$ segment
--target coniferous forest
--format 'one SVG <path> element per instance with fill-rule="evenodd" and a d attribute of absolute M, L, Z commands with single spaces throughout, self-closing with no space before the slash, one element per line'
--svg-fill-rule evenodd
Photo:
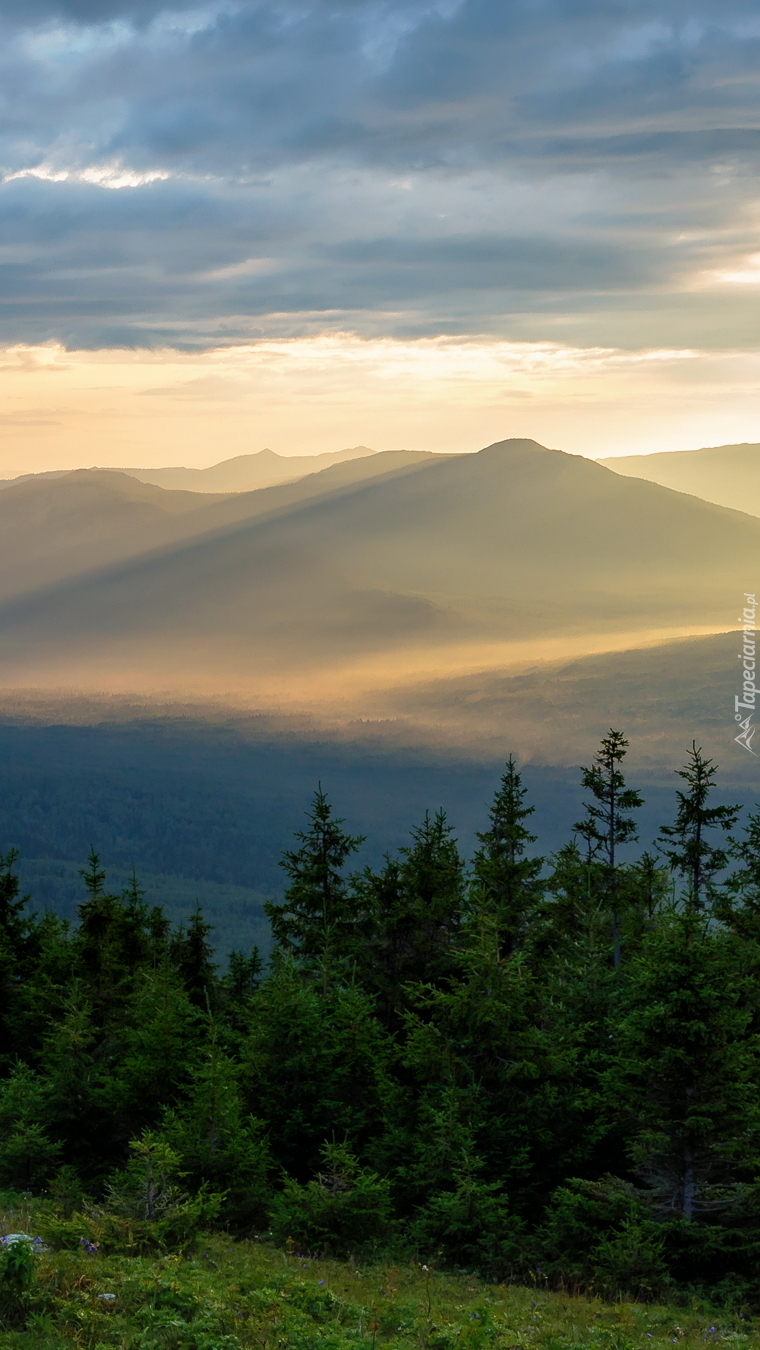
<path fill-rule="evenodd" d="M 586 808 L 564 848 L 545 858 L 531 829 L 532 807 L 514 759 L 509 759 L 471 860 L 463 859 L 443 812 L 412 827 L 408 845 L 377 869 L 351 870 L 361 840 L 346 833 L 320 786 L 283 865 L 282 902 L 267 905 L 276 947 L 265 969 L 256 951 L 232 954 L 224 972 L 215 967 L 209 927 L 198 909 L 179 930 L 145 900 L 138 880 L 117 896 L 94 851 L 83 871 L 78 924 L 32 912 L 19 890 L 13 849 L 4 856 L 0 881 L 2 1080 L 0 1084 L 0 1187 L 44 1197 L 48 1243 L 148 1250 L 179 1248 L 199 1229 L 217 1228 L 313 1255 L 414 1258 L 496 1279 L 651 1300 L 697 1292 L 726 1303 L 760 1305 L 760 810 L 740 821 L 742 806 L 712 805 L 716 766 L 694 745 L 680 774 L 671 819 L 663 823 L 656 849 L 635 854 L 640 793 L 625 778 L 625 736 L 611 729 L 582 775 Z"/>

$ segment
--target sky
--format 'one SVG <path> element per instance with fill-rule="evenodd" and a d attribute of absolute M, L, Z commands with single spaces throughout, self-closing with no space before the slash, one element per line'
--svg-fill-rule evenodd
<path fill-rule="evenodd" d="M 514 434 L 577 453 L 608 456 L 760 439 L 760 10 L 739 0 L 649 3 L 645 0 L 232 0 L 166 6 L 158 0 L 0 0 L 0 476 L 84 464 L 204 464 L 266 446 L 288 455 L 354 446 L 465 451 Z"/>

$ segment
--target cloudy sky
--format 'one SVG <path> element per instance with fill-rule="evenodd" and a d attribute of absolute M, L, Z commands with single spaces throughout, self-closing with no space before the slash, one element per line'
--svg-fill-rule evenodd
<path fill-rule="evenodd" d="M 77 464 L 205 463 L 267 445 L 285 454 L 352 445 L 467 450 L 506 435 L 530 435 L 557 447 L 596 455 L 760 439 L 760 9 L 737 0 L 343 0 L 248 0 L 165 6 L 157 0 L 3 0 L 0 4 L 0 295 L 0 475 Z"/>

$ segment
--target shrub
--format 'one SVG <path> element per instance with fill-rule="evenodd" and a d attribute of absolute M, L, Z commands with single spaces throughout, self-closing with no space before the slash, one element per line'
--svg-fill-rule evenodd
<path fill-rule="evenodd" d="M 488 1278 L 503 1279 L 522 1263 L 523 1223 L 510 1214 L 508 1200 L 499 1183 L 485 1183 L 477 1179 L 474 1166 L 468 1160 L 456 1174 L 454 1190 L 439 1193 L 433 1197 L 410 1225 L 409 1236 L 419 1249 L 442 1256 L 448 1263 L 474 1268 Z"/>
<path fill-rule="evenodd" d="M 146 1131 L 141 1138 L 130 1143 L 131 1157 L 125 1169 L 113 1176 L 108 1186 L 103 1205 L 86 1207 L 86 1215 L 90 1222 L 89 1240 L 111 1251 L 125 1250 L 186 1249 L 203 1229 L 209 1227 L 218 1216 L 223 1200 L 223 1195 L 212 1192 L 203 1184 L 192 1198 L 183 1193 L 176 1184 L 178 1157 L 162 1137 Z"/>
<path fill-rule="evenodd" d="M 669 1278 L 664 1255 L 665 1237 L 663 1227 L 652 1219 L 642 1196 L 632 1184 L 609 1175 L 596 1182 L 575 1178 L 557 1189 L 550 1201 L 544 1222 L 537 1236 L 544 1258 L 544 1268 L 549 1278 L 573 1287 L 593 1289 L 613 1295 L 627 1293 L 640 1299 L 655 1298 L 667 1288 Z"/>
<path fill-rule="evenodd" d="M 284 1245 L 290 1238 L 300 1250 L 340 1255 L 370 1249 L 388 1239 L 391 1232 L 389 1183 L 372 1171 L 361 1167 L 345 1144 L 324 1144 L 321 1153 L 325 1169 L 304 1186 L 288 1177 L 280 1194 L 276 1197 L 271 1210 L 270 1221 L 274 1239 Z"/>
<path fill-rule="evenodd" d="M 32 1239 L 19 1235 L 6 1242 L 0 1254 L 0 1312 L 4 1319 L 15 1322 L 23 1319 L 26 1308 L 26 1301 L 34 1279 L 35 1249 Z"/>

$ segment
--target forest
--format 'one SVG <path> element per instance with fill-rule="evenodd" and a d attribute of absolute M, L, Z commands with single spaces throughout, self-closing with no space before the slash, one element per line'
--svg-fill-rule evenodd
<path fill-rule="evenodd" d="M 484 1278 L 649 1301 L 699 1295 L 730 1306 L 760 1307 L 760 811 L 715 801 L 716 766 L 694 743 L 655 849 L 628 861 L 643 796 L 625 780 L 626 737 L 613 728 L 581 773 L 586 806 L 567 843 L 545 858 L 531 829 L 532 806 L 515 759 L 509 758 L 471 859 L 463 859 L 444 813 L 424 816 L 405 846 L 375 867 L 351 868 L 362 839 L 347 833 L 320 785 L 281 865 L 286 885 L 266 906 L 275 946 L 265 966 L 257 950 L 231 953 L 223 971 L 215 963 L 210 926 L 199 908 L 178 928 L 144 898 L 137 875 L 121 894 L 111 893 L 97 852 L 88 857 L 76 923 L 36 909 L 20 891 L 15 849 L 4 854 L 0 879 L 0 1054 L 0 1185 L 7 1194 L 40 1198 L 44 1242 L 84 1250 L 183 1250 L 198 1231 L 216 1230 L 314 1257 L 415 1260 Z"/>

